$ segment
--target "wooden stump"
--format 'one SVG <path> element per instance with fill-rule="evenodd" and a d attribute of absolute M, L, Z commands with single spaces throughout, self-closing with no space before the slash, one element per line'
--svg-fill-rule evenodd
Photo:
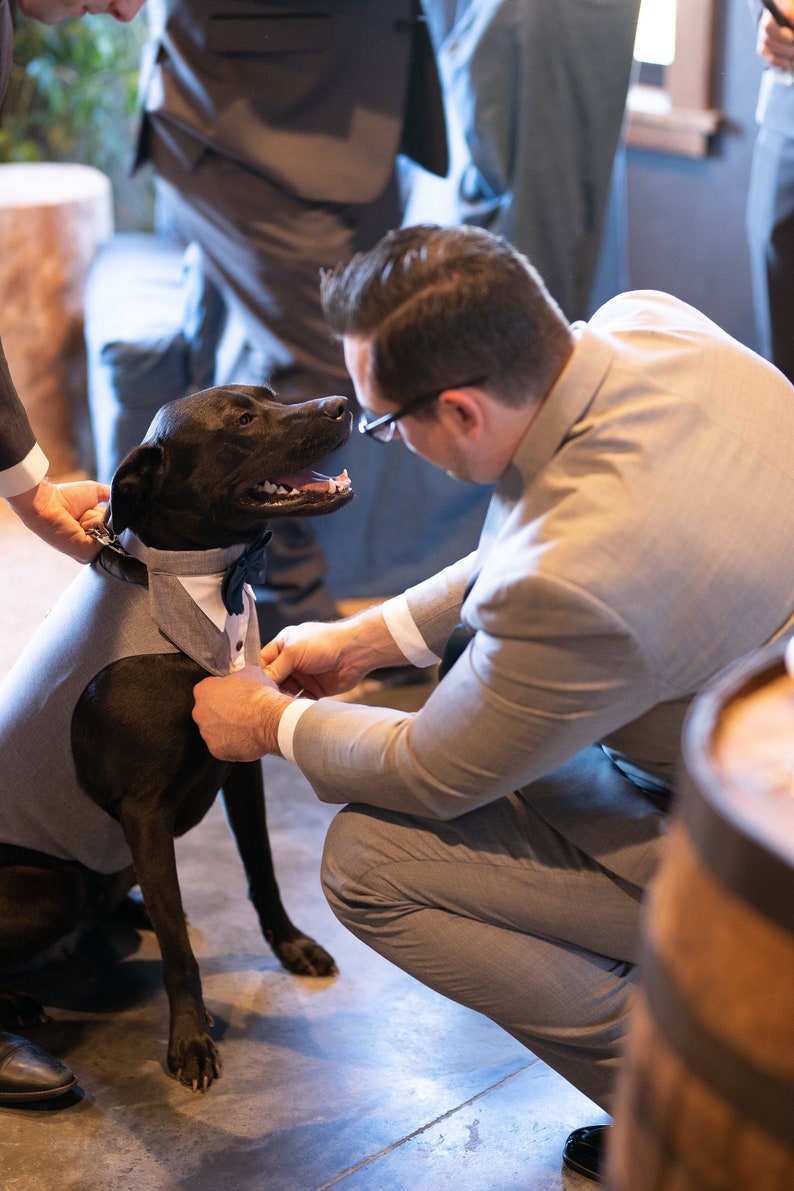
<path fill-rule="evenodd" d="M 614 1191 L 790 1191 L 794 1184 L 794 683 L 785 673 L 779 646 L 732 671 L 697 699 L 684 731 L 684 766 L 679 805 L 649 905 L 641 976 L 618 1093 L 607 1184 Z"/>
<path fill-rule="evenodd" d="M 0 166 L 0 331 L 11 374 L 41 446 L 50 461 L 50 476 L 63 479 L 92 467 L 86 386 L 86 361 L 83 334 L 83 294 L 87 273 L 99 245 L 113 233 L 111 182 L 100 171 L 82 165 L 38 163 Z"/>

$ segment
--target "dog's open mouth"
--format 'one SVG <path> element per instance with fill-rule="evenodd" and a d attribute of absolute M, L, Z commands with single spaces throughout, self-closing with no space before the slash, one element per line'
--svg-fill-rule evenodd
<path fill-rule="evenodd" d="M 324 475 L 311 469 L 304 469 L 297 472 L 262 481 L 247 490 L 245 495 L 256 502 L 271 505 L 298 500 L 321 501 L 328 498 L 352 493 L 352 485 L 346 469 L 334 477 Z"/>

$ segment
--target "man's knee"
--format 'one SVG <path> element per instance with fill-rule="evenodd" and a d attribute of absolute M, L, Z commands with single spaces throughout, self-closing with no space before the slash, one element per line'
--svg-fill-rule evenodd
<path fill-rule="evenodd" d="M 347 917 L 346 910 L 352 901 L 359 901 L 363 892 L 359 883 L 360 875 L 367 870 L 366 826 L 364 813 L 356 807 L 345 807 L 333 820 L 326 835 L 321 864 L 321 880 L 323 891 L 334 913 L 344 922 Z"/>
<path fill-rule="evenodd" d="M 405 843 L 406 817 L 362 805 L 351 805 L 344 808 L 332 822 L 326 836 L 321 865 L 321 879 L 323 890 L 333 912 L 350 929 L 360 925 L 401 899 L 400 891 L 395 889 L 388 874 L 394 872 L 393 862 L 406 859 Z"/>

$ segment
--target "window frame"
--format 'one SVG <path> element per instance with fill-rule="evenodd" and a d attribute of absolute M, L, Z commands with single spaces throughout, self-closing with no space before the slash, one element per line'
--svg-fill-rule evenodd
<path fill-rule="evenodd" d="M 626 141 L 629 146 L 692 157 L 704 157 L 708 152 L 711 138 L 721 125 L 723 113 L 712 105 L 712 91 L 716 0 L 678 0 L 676 8 L 675 53 L 673 63 L 663 68 L 662 82 L 659 86 L 636 82 L 631 85 L 627 101 Z"/>

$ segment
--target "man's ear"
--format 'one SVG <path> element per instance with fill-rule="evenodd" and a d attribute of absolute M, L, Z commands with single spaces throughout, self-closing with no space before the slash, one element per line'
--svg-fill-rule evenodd
<path fill-rule="evenodd" d="M 463 389 L 449 389 L 440 394 L 438 401 L 445 416 L 450 419 L 455 429 L 460 433 L 468 435 L 481 429 L 484 423 L 483 412 L 479 403 L 469 390 Z"/>
<path fill-rule="evenodd" d="M 114 533 L 118 534 L 128 527 L 135 526 L 146 512 L 153 498 L 157 497 L 161 482 L 163 462 L 163 449 L 159 445 L 144 444 L 134 448 L 119 465 L 112 479 L 109 512 L 109 517 Z"/>

